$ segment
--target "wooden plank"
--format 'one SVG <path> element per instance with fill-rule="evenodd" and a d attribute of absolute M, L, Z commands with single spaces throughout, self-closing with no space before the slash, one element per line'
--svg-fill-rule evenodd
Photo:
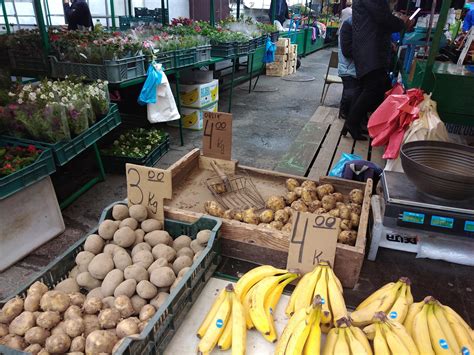
<path fill-rule="evenodd" d="M 356 140 L 354 147 L 353 154 L 356 154 L 362 157 L 363 160 L 369 160 L 369 140 L 365 141 L 362 141 L 358 140 L 357 142 Z"/>
<path fill-rule="evenodd" d="M 331 164 L 339 139 L 344 124 L 343 120 L 336 119 L 331 125 L 329 132 L 326 137 L 321 147 L 308 175 L 309 178 L 318 180 L 321 176 L 325 176 L 328 174 Z"/>
<path fill-rule="evenodd" d="M 332 160 L 330 171 L 340 159 L 342 155 L 342 153 L 352 153 L 354 142 L 350 136 L 349 134 L 345 137 L 341 136 L 338 145 L 333 161 Z"/>
<path fill-rule="evenodd" d="M 373 147 L 372 145 L 371 150 L 371 154 L 370 161 L 374 162 L 376 164 L 383 169 L 384 168 L 386 164 L 386 160 L 382 158 L 384 151 L 384 147 L 379 146 L 377 147 Z"/>
<path fill-rule="evenodd" d="M 218 166 L 222 170 L 226 173 L 229 174 L 235 174 L 236 167 L 238 163 L 238 161 L 234 160 L 225 160 L 207 157 L 202 155 L 199 158 L 199 168 L 202 169 L 209 170 L 213 171 L 213 168 L 211 166 L 211 161 L 214 161 Z"/>
<path fill-rule="evenodd" d="M 199 148 L 195 148 L 181 158 L 167 169 L 172 171 L 172 185 L 178 185 L 188 174 L 188 173 L 198 166 L 199 162 L 200 150 Z"/>
<path fill-rule="evenodd" d="M 275 168 L 276 171 L 302 176 L 305 176 L 325 136 L 329 126 L 327 123 L 322 123 L 308 122 L 304 127 L 287 153 L 282 158 Z"/>
<path fill-rule="evenodd" d="M 326 106 L 318 106 L 318 107 L 315 112 L 310 119 L 309 122 L 326 122 L 327 117 L 331 114 L 331 108 Z"/>

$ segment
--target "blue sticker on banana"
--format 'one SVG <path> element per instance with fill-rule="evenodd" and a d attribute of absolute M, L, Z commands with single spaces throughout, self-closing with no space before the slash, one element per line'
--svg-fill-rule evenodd
<path fill-rule="evenodd" d="M 271 306 L 269 309 L 270 314 L 273 315 L 273 310 Z"/>
<path fill-rule="evenodd" d="M 440 338 L 439 343 L 441 347 L 442 348 L 446 350 L 450 348 L 449 347 L 447 341 L 445 339 L 441 339 Z"/>
<path fill-rule="evenodd" d="M 222 319 L 218 319 L 216 322 L 217 329 L 218 328 L 222 328 L 224 323 Z"/>
<path fill-rule="evenodd" d="M 470 352 L 468 348 L 467 347 L 463 347 L 461 350 L 462 355 L 470 355 Z"/>
<path fill-rule="evenodd" d="M 322 305 L 326 303 L 324 298 L 321 298 L 321 303 Z"/>
<path fill-rule="evenodd" d="M 389 317 L 392 319 L 396 319 L 398 315 L 399 314 L 395 311 L 393 311 L 389 313 Z"/>

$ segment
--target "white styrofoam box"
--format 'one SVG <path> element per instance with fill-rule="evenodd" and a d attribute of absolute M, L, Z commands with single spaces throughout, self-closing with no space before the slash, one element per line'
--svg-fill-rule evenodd
<path fill-rule="evenodd" d="M 217 79 L 207 83 L 203 84 L 187 85 L 180 85 L 180 101 L 182 106 L 194 108 L 202 108 L 210 104 L 218 101 L 219 95 L 219 82 Z"/>
<path fill-rule="evenodd" d="M 0 201 L 0 271 L 4 270 L 19 260 L 44 243 L 62 233 L 65 229 L 63 218 L 50 177 L 46 177 L 32 185 Z"/>
<path fill-rule="evenodd" d="M 181 107 L 181 116 L 183 128 L 194 130 L 201 130 L 203 127 L 204 112 L 218 112 L 218 102 L 216 102 L 202 108 L 195 108 Z M 169 125 L 177 128 L 179 124 L 177 120 L 168 123 Z"/>

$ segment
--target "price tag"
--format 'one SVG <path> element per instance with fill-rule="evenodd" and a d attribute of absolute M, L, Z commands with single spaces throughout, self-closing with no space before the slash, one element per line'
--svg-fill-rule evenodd
<path fill-rule="evenodd" d="M 318 215 L 307 213 L 298 212 L 293 215 L 293 226 L 290 240 L 288 257 L 287 262 L 287 268 L 298 269 L 305 273 L 312 271 L 317 263 L 322 260 L 327 261 L 334 265 L 334 261 L 338 236 L 340 232 L 340 219 L 327 215 Z"/>
<path fill-rule="evenodd" d="M 227 160 L 231 160 L 232 146 L 232 115 L 227 113 L 215 112 L 204 112 L 204 120 L 203 125 L 204 129 L 203 138 L 203 155 L 209 157 Z"/>
<path fill-rule="evenodd" d="M 129 206 L 138 204 L 146 206 L 149 212 L 149 217 L 164 221 L 164 206 L 163 199 L 170 199 L 172 196 L 172 176 L 170 171 L 138 165 L 130 164 L 126 164 L 127 195 Z"/>

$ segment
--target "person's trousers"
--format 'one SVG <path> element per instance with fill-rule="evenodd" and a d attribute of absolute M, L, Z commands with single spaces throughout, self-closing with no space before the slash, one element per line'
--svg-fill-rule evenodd
<path fill-rule="evenodd" d="M 359 95 L 352 103 L 351 108 L 347 117 L 346 124 L 347 128 L 353 137 L 360 135 L 361 127 L 362 122 L 366 120 L 368 112 L 373 112 L 383 101 L 385 92 L 390 89 L 390 79 L 385 69 L 377 69 L 360 78 L 361 90 Z"/>
<path fill-rule="evenodd" d="M 341 77 L 343 84 L 343 90 L 341 99 L 340 104 L 340 117 L 345 118 L 349 115 L 350 110 L 353 101 L 359 97 L 362 88 L 360 82 L 358 79 L 351 76 L 343 76 Z"/>

